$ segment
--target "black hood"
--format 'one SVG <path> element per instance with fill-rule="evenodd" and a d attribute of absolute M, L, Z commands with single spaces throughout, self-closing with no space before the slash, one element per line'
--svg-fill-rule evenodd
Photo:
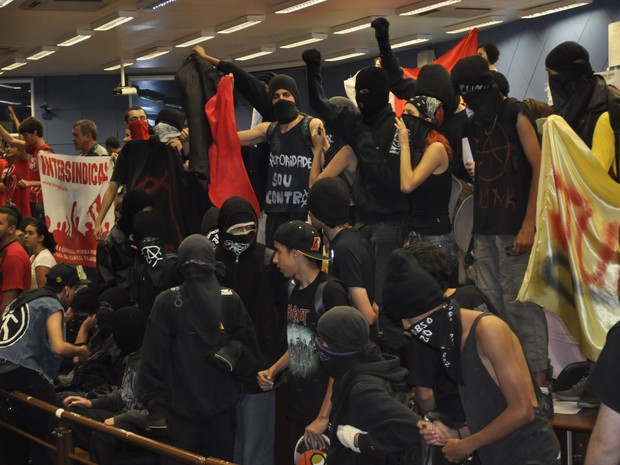
<path fill-rule="evenodd" d="M 218 217 L 218 221 L 219 237 L 221 238 L 229 227 L 240 222 L 252 221 L 258 226 L 258 220 L 251 204 L 246 200 L 237 196 L 233 196 L 226 200 L 221 206 Z"/>

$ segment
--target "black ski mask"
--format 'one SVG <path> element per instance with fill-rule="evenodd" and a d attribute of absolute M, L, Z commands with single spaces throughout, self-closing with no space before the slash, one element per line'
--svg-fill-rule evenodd
<path fill-rule="evenodd" d="M 257 219 L 252 206 L 248 201 L 240 197 L 235 196 L 226 200 L 222 205 L 218 218 L 219 236 L 220 244 L 224 249 L 233 253 L 236 255 L 236 263 L 239 259 L 239 256 L 251 247 L 256 242 L 257 226 Z"/>
<path fill-rule="evenodd" d="M 502 100 L 502 96 L 498 88 L 493 84 L 490 88 L 485 90 L 472 92 L 463 95 L 463 99 L 474 113 L 474 124 L 476 128 L 487 129 L 493 126 L 499 113 Z"/>
<path fill-rule="evenodd" d="M 287 100 L 280 99 L 273 105 L 274 113 L 275 117 L 279 124 L 287 124 L 295 120 L 299 115 L 299 111 L 295 102 Z"/>
<path fill-rule="evenodd" d="M 364 68 L 357 74 L 355 83 L 356 97 L 357 104 L 362 114 L 365 116 L 372 114 L 388 104 L 389 94 L 389 80 L 385 71 L 379 67 L 369 66 Z"/>

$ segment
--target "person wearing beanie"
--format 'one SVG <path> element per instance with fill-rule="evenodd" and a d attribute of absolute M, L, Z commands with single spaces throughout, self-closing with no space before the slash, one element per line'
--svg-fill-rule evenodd
<path fill-rule="evenodd" d="M 375 298 L 380 310 L 382 306 L 381 292 L 386 271 L 386 260 L 392 250 L 402 246 L 406 238 L 409 207 L 406 196 L 400 190 L 400 186 L 398 134 L 394 126 L 395 115 L 388 101 L 389 81 L 387 74 L 383 69 L 370 66 L 361 70 L 356 77 L 356 99 L 359 111 L 330 101 L 325 97 L 321 74 L 321 55 L 318 50 L 310 49 L 303 52 L 302 57 L 305 62 L 311 104 L 318 114 L 343 142 L 351 146 L 357 158 L 357 169 L 353 184 L 353 196 L 355 200 L 355 221 L 361 225 L 359 229 L 371 245 L 375 259 Z M 379 311 L 380 326 L 387 325 L 383 334 L 382 349 L 387 352 L 396 353 L 405 347 L 401 332 L 396 328 L 391 327 Z"/>
<path fill-rule="evenodd" d="M 387 392 L 387 385 L 403 383 L 407 372 L 400 365 L 397 357 L 380 353 L 379 348 L 369 339 L 370 329 L 367 320 L 355 308 L 339 305 L 320 317 L 317 327 L 318 336 L 315 341 L 321 363 L 334 379 L 332 401 L 330 442 L 327 454 L 330 463 L 349 465 L 370 463 L 379 456 L 387 463 L 420 463 L 420 437 L 417 426 L 420 417 Z"/>
<path fill-rule="evenodd" d="M 377 316 L 378 308 L 375 303 L 375 269 L 374 254 L 367 240 L 358 230 L 352 229 L 348 221 L 350 198 L 350 194 L 344 181 L 339 178 L 328 177 L 318 181 L 311 187 L 308 199 L 309 213 L 313 226 L 322 231 L 329 244 L 329 254 L 331 261 L 329 268 L 329 273 L 344 283 L 349 293 L 353 306 L 361 312 L 371 326 L 372 340 L 378 343 Z"/>
<path fill-rule="evenodd" d="M 221 285 L 230 288 L 238 293 L 254 325 L 260 350 L 260 370 L 266 369 L 278 360 L 286 349 L 279 336 L 284 331 L 284 319 L 278 315 L 285 315 L 286 309 L 285 290 L 286 282 L 272 262 L 274 251 L 257 242 L 258 219 L 251 204 L 243 198 L 233 196 L 225 201 L 222 205 L 217 219 L 219 242 L 215 249 L 215 258 L 225 266 L 225 273 L 217 278 Z M 244 385 L 243 393 L 236 407 L 236 421 L 234 462 L 240 464 L 272 465 L 275 461 L 274 453 L 275 448 L 276 390 L 262 391 L 256 381 L 255 376 Z"/>
<path fill-rule="evenodd" d="M 289 349 L 269 368 L 258 373 L 258 381 L 261 388 L 266 391 L 273 390 L 277 375 L 288 368 L 287 382 L 288 424 L 289 442 L 291 455 L 300 436 L 304 436 L 306 444 L 325 446 L 322 436 L 328 426 L 331 403 L 331 384 L 328 373 L 320 366 L 317 349 L 314 344 L 317 322 L 322 314 L 339 305 L 350 305 L 347 292 L 341 283 L 319 269 L 318 262 L 328 259 L 321 252 L 321 238 L 317 230 L 308 223 L 301 221 L 290 221 L 281 225 L 274 235 L 275 251 L 273 261 L 284 277 L 290 280 L 288 287 L 287 324 L 286 335 Z"/>
<path fill-rule="evenodd" d="M 148 410 L 147 422 L 152 432 L 160 430 L 160 435 L 174 446 L 205 456 L 231 461 L 233 456 L 236 405 L 242 390 L 242 381 L 255 379 L 259 366 L 256 356 L 260 351 L 252 322 L 238 294 L 231 289 L 219 285 L 216 275 L 223 273 L 223 265 L 216 261 L 214 246 L 204 235 L 194 234 L 184 239 L 178 249 L 179 269 L 183 277 L 183 285 L 162 292 L 157 296 L 148 320 L 141 354 L 140 373 L 140 399 Z M 162 464 L 168 465 L 179 462 L 162 457 Z"/>
<path fill-rule="evenodd" d="M 262 116 L 263 122 L 249 129 L 238 132 L 241 146 L 247 147 L 266 142 L 270 148 L 267 170 L 264 202 L 262 206 L 267 216 L 265 223 L 265 245 L 273 249 L 273 235 L 280 225 L 291 220 L 305 220 L 307 216 L 306 200 L 309 188 L 308 180 L 313 158 L 313 150 L 323 146 L 323 124 L 320 119 L 311 117 L 300 112 L 301 99 L 297 84 L 291 76 L 280 74 L 271 77 L 266 90 L 263 82 L 231 63 L 209 56 L 201 46 L 195 46 L 192 51 L 215 65 L 221 72 L 234 74 L 235 87 L 241 94 Z"/>
<path fill-rule="evenodd" d="M 517 302 L 516 297 L 524 278 L 536 230 L 536 213 L 541 153 L 536 131 L 523 102 L 502 96 L 484 59 L 478 55 L 459 59 L 452 71 L 452 81 L 456 92 L 461 94 L 466 104 L 474 111 L 473 122 L 474 144 L 472 148 L 474 163 L 474 219 L 473 226 L 476 275 L 476 284 L 488 297 L 499 313 L 507 315 L 509 323 L 518 335 L 530 367 L 536 375 L 538 384 L 547 388 L 548 348 L 547 326 L 543 308 L 531 302 Z"/>
<path fill-rule="evenodd" d="M 429 64 L 422 67 L 418 75 L 417 79 L 405 78 L 398 59 L 391 49 L 389 38 L 389 22 L 383 16 L 373 20 L 371 24 L 375 31 L 375 37 L 381 53 L 382 66 L 388 75 L 390 84 L 390 91 L 398 98 L 407 101 L 417 96 L 428 96 L 433 97 L 441 101 L 444 109 L 444 123 L 436 129 L 448 140 L 453 152 L 450 166 L 452 174 L 468 183 L 472 183 L 463 163 L 462 152 L 463 138 L 467 137 L 469 132 L 469 121 L 465 106 L 461 104 L 459 95 L 454 93 L 449 72 L 442 66 L 438 64 Z"/>
<path fill-rule="evenodd" d="M 440 351 L 445 373 L 458 385 L 468 426 L 454 429 L 439 421 L 421 421 L 418 425 L 428 444 L 442 446 L 443 453 L 450 462 L 459 463 L 475 451 L 483 465 L 501 464 L 514 465 L 528 463 L 554 464 L 559 454 L 559 443 L 542 410 L 542 395 L 530 371 L 518 338 L 504 321 L 490 313 L 461 308 L 455 300 L 447 300 L 437 281 L 423 269 L 413 255 L 404 250 L 397 250 L 390 257 L 384 299 L 388 311 L 396 318 L 401 319 L 403 327 L 412 337 Z"/>
<path fill-rule="evenodd" d="M 588 51 L 576 42 L 568 41 L 560 44 L 550 51 L 545 60 L 545 66 L 549 76 L 549 85 L 555 114 L 561 115 L 587 146 L 591 148 L 605 169 L 613 166 L 617 178 L 618 166 L 612 162 L 618 159 L 620 124 L 620 92 L 607 84 L 603 77 L 594 73 L 590 64 Z M 609 146 L 607 150 L 598 148 Z"/>
<path fill-rule="evenodd" d="M 144 190 L 134 189 L 126 193 L 121 204 L 121 216 L 117 223 L 112 227 L 109 234 L 98 242 L 96 254 L 96 266 L 98 278 L 97 282 L 102 290 L 117 286 L 130 289 L 133 283 L 131 274 L 135 253 L 135 249 L 131 247 L 130 236 L 132 232 L 134 216 L 141 211 L 152 211 L 154 203 L 151 195 Z"/>
<path fill-rule="evenodd" d="M 84 360 L 91 354 L 87 346 L 70 344 L 64 339 L 64 308 L 70 306 L 79 285 L 84 284 L 74 266 L 65 264 L 57 264 L 49 270 L 45 287 L 24 292 L 7 306 L 2 322 L 2 330 L 0 334 L 0 389 L 7 391 L 18 391 L 53 405 L 59 406 L 54 389 L 53 381 L 56 377 L 63 358 L 77 356 Z M 0 436 L 0 447 L 3 463 L 12 464 L 25 464 L 29 462 L 29 455 L 33 463 L 49 464 L 54 462 L 51 451 L 37 444 L 30 445 L 30 441 L 20 435 L 4 431 Z M 13 413 L 8 421 L 17 427 L 48 442 L 53 428 L 49 415 L 18 402 L 13 405 Z"/>

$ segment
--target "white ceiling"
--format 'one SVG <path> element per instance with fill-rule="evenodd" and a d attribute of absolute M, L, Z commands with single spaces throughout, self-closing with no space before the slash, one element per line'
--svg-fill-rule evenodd
<path fill-rule="evenodd" d="M 0 78 L 66 75 L 103 74 L 103 65 L 158 46 L 169 46 L 176 40 L 204 30 L 214 30 L 217 26 L 247 14 L 265 14 L 266 22 L 232 34 L 218 34 L 214 39 L 201 43 L 208 53 L 217 57 L 231 58 L 264 46 L 274 45 L 311 32 L 330 32 L 330 28 L 368 16 L 386 16 L 391 24 L 391 38 L 396 39 L 417 33 L 432 34 L 432 42 L 437 43 L 461 37 L 465 34 L 446 35 L 442 27 L 489 15 L 502 15 L 507 22 L 519 19 L 518 11 L 549 3 L 554 0 L 465 0 L 422 16 L 398 16 L 395 9 L 421 0 L 330 0 L 290 14 L 274 14 L 274 6 L 280 0 L 178 0 L 156 11 L 138 8 L 150 0 L 131 1 L 125 0 L 15 0 L 0 10 L 0 68 L 42 46 L 56 44 L 60 38 L 78 29 L 92 29 L 91 23 L 119 10 L 137 10 L 137 18 L 110 31 L 95 32 L 93 38 L 71 47 L 64 47 L 52 55 L 12 71 L 5 71 Z M 368 48 L 370 56 L 377 53 L 373 30 L 367 29 L 345 35 L 328 34 L 327 40 L 313 44 L 325 55 L 359 47 Z M 303 64 L 300 57 L 304 47 L 286 50 L 278 47 L 272 55 L 238 63 L 249 70 L 279 69 Z M 190 49 L 174 48 L 171 53 L 127 68 L 127 74 L 174 73 Z"/>

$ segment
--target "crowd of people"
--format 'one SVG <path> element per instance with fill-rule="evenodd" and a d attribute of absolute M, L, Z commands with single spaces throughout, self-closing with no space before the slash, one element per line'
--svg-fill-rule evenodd
<path fill-rule="evenodd" d="M 76 120 L 71 138 L 80 156 L 112 156 L 115 164 L 96 219 L 96 267 L 86 278 L 77 267 L 54 261 L 55 241 L 47 226 L 38 167 L 38 153 L 52 150 L 43 138 L 43 124 L 33 116 L 17 122 L 19 138 L 0 128 L 7 149 L 2 162 L 0 222 L 0 389 L 20 391 L 107 424 L 151 437 L 192 452 L 248 465 L 287 464 L 302 449 L 327 451 L 328 462 L 339 465 L 375 463 L 391 464 L 452 463 L 559 464 L 559 444 L 546 419 L 553 413 L 546 318 L 540 305 L 516 300 L 534 243 L 541 151 L 533 107 L 509 96 L 509 80 L 494 68 L 500 53 L 493 44 L 481 44 L 477 55 L 461 58 L 450 72 L 439 65 L 425 65 L 416 80 L 405 78 L 389 43 L 389 22 L 381 17 L 372 22 L 380 52 L 380 66 L 366 66 L 355 77 L 355 101 L 324 93 L 319 50 L 304 51 L 310 103 L 316 118 L 301 112 L 299 86 L 290 76 L 267 72 L 254 76 L 232 63 L 209 56 L 200 45 L 193 48 L 193 59 L 234 78 L 235 89 L 255 108 L 252 128 L 236 132 L 261 212 L 247 199 L 234 195 L 208 211 L 203 179 L 192 184 L 183 175 L 192 168 L 191 116 L 166 107 L 150 128 L 145 110 L 133 106 L 126 113 L 127 135 L 123 147 L 112 137 L 99 146 L 94 121 Z M 562 42 L 545 57 L 554 107 L 545 110 L 562 116 L 614 177 L 614 128 L 620 95 L 592 71 L 586 49 L 573 42 Z M 613 440 L 619 433 L 616 331 L 612 331 L 602 357 L 611 370 L 594 369 L 588 389 L 602 400 L 601 426 L 596 427 L 586 464 L 609 465 L 620 462 Z M 451 187 L 456 179 L 473 186 L 473 266 L 476 284 L 459 282 L 459 259 L 450 212 Z M 0 429 L 0 464 L 52 464 L 49 450 Z M 73 425 L 76 442 L 95 463 L 110 464 L 129 447 L 110 436 Z M 6 419 L 47 440 L 54 420 L 7 399 L 0 399 Z M 413 407 L 396 399 L 394 389 L 413 392 Z M 106 235 L 103 218 L 114 205 L 117 219 Z M 394 114 L 389 93 L 406 102 L 401 116 Z M 463 162 L 463 140 L 470 145 L 474 160 Z M 178 463 L 163 456 L 161 463 Z"/>

